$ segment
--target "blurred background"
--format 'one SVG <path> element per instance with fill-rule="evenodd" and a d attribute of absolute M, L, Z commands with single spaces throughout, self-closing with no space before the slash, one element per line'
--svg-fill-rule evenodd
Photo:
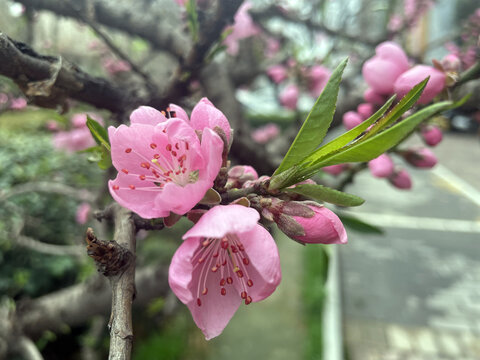
<path fill-rule="evenodd" d="M 469 92 L 474 94 L 463 106 L 428 121 L 442 133 L 433 150 L 437 165 L 426 168 L 406 162 L 400 150 L 391 154 L 396 174 L 408 170 L 409 186 L 401 186 L 393 177 L 381 178 L 372 173 L 367 163 L 321 172 L 315 180 L 363 197 L 367 202 L 357 209 L 335 208 L 348 230 L 348 245 L 301 246 L 274 229 L 281 256 L 283 277 L 280 287 L 268 300 L 239 309 L 222 335 L 206 343 L 187 310 L 168 289 L 166 270 L 184 232 L 192 225 L 185 219 L 170 230 L 139 232 L 137 240 L 137 298 L 134 304 L 134 359 L 322 359 L 329 360 L 480 359 L 480 252 L 477 245 L 480 238 L 479 56 L 480 8 L 477 0 L 359 0 L 251 1 L 243 3 L 232 26 L 222 29 L 218 38 L 207 39 L 208 49 L 197 63 L 188 64 L 187 53 L 218 5 L 216 1 L 132 0 L 88 0 L 84 1 L 24 0 L 17 2 L 0 0 L 0 31 L 21 49 L 24 43 L 40 55 L 39 59 L 86 73 L 105 89 L 105 97 L 91 98 L 52 93 L 43 101 L 33 90 L 20 87 L 23 77 L 35 74 L 25 62 L 25 74 L 10 72 L 9 64 L 19 60 L 1 52 L 0 79 L 0 302 L 0 358 L 26 359 L 6 338 L 17 331 L 31 338 L 45 359 L 103 359 L 108 353 L 109 288 L 84 250 L 84 233 L 90 225 L 102 239 L 111 239 L 111 224 L 94 220 L 94 212 L 112 202 L 105 182 L 116 175 L 113 168 L 102 169 L 102 158 L 85 124 L 87 114 L 106 126 L 128 121 L 128 113 L 146 100 L 160 109 L 172 101 L 190 110 L 201 97 L 208 96 L 227 116 L 236 132 L 231 154 L 234 163 L 250 164 L 269 176 L 274 171 L 335 66 L 346 56 L 350 58 L 342 83 L 334 122 L 328 137 L 340 134 L 350 127 L 344 117 L 349 111 L 363 116 L 360 104 L 371 104 L 364 93 L 368 86 L 361 68 L 375 53 L 376 45 L 393 40 L 407 53 L 411 65 L 441 63 L 449 85 L 436 98 L 458 99 Z M 430 144 L 421 128 L 402 144 L 403 149 L 413 149 Z M 458 60 L 450 70 L 444 56 L 453 54 Z M 15 326 L 5 325 L 16 316 Z M 60 73 L 53 71 L 53 83 Z"/>

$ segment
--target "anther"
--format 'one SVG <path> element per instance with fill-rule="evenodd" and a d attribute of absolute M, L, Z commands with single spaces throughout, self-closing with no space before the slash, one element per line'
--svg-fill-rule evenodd
<path fill-rule="evenodd" d="M 244 276 L 242 270 L 238 270 L 236 273 L 239 278 L 242 278 Z"/>
<path fill-rule="evenodd" d="M 236 247 L 237 246 L 231 245 L 231 249 L 233 253 L 237 253 L 238 251 Z"/>
<path fill-rule="evenodd" d="M 244 291 L 241 292 L 241 297 L 242 299 L 246 299 L 247 297 L 247 293 Z"/>
<path fill-rule="evenodd" d="M 206 295 L 208 292 L 208 288 L 204 288 L 202 292 L 202 295 Z"/>
<path fill-rule="evenodd" d="M 251 287 L 253 286 L 253 282 L 250 278 L 247 282 L 247 284 L 250 288 Z"/>
<path fill-rule="evenodd" d="M 119 186 L 118 185 L 114 185 L 112 186 L 113 190 L 119 190 Z"/>
<path fill-rule="evenodd" d="M 174 157 L 176 157 L 177 156 L 177 152 L 175 151 L 173 151 L 171 152 Z"/>
<path fill-rule="evenodd" d="M 129 185 L 129 188 L 133 190 L 135 189 L 135 186 L 133 185 Z"/>
<path fill-rule="evenodd" d="M 197 305 L 200 306 L 201 306 L 202 302 L 201 302 L 200 298 L 197 298 Z"/>
<path fill-rule="evenodd" d="M 157 144 L 153 143 L 151 143 L 150 146 L 153 150 L 154 149 L 157 147 Z"/>
<path fill-rule="evenodd" d="M 224 287 L 223 286 L 225 285 L 226 281 L 223 277 L 220 281 L 220 286 Z"/>
<path fill-rule="evenodd" d="M 223 249 L 227 249 L 228 247 L 228 241 L 226 240 L 222 240 L 221 245 L 221 246 Z"/>
<path fill-rule="evenodd" d="M 126 154 L 127 153 L 129 153 L 133 150 L 130 148 L 129 148 L 125 149 Z"/>
<path fill-rule="evenodd" d="M 167 144 L 166 146 L 166 150 L 169 151 L 173 150 L 172 149 L 172 145 L 171 144 Z"/>
<path fill-rule="evenodd" d="M 160 157 L 160 155 L 158 154 L 154 154 L 153 158 L 155 159 L 159 159 Z"/>
<path fill-rule="evenodd" d="M 227 279 L 226 280 L 228 284 L 232 284 L 233 282 L 233 281 L 232 277 L 227 277 Z"/>
<path fill-rule="evenodd" d="M 218 269 L 218 268 L 219 267 L 215 266 L 211 268 L 211 271 L 215 273 Z"/>
<path fill-rule="evenodd" d="M 249 259 L 247 258 L 243 258 L 242 262 L 243 262 L 244 265 L 249 265 Z"/>
<path fill-rule="evenodd" d="M 130 172 L 126 169 L 122 169 L 121 171 L 125 173 L 126 174 L 127 174 Z"/>
<path fill-rule="evenodd" d="M 203 263 L 205 259 L 203 258 L 199 258 L 198 261 L 199 264 Z"/>
<path fill-rule="evenodd" d="M 239 244 L 239 249 L 240 251 L 244 251 L 245 250 L 243 244 Z"/>
<path fill-rule="evenodd" d="M 177 143 L 175 143 L 175 147 L 178 151 L 179 149 L 179 144 Z"/>
<path fill-rule="evenodd" d="M 226 289 L 222 287 L 221 290 L 221 295 L 224 296 L 226 295 Z"/>
<path fill-rule="evenodd" d="M 249 305 L 252 301 L 252 300 L 251 296 L 247 296 L 247 298 L 245 300 L 245 305 Z"/>
<path fill-rule="evenodd" d="M 145 180 L 146 178 L 146 176 L 142 174 L 142 175 L 139 176 L 140 180 Z"/>
<path fill-rule="evenodd" d="M 202 242 L 202 246 L 206 247 L 207 246 L 211 243 L 210 242 L 207 238 L 207 240 L 205 240 Z"/>

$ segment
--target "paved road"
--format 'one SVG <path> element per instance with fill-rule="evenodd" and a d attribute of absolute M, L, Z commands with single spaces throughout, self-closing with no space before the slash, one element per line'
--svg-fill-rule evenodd
<path fill-rule="evenodd" d="M 435 151 L 439 157 L 441 165 L 432 171 L 412 170 L 414 189 L 408 192 L 395 190 L 383 180 L 372 180 L 369 174 L 364 174 L 347 190 L 368 199 L 366 204 L 355 211 L 364 219 L 384 227 L 385 237 L 351 233 L 349 245 L 341 247 L 340 254 L 345 336 L 349 360 L 403 360 L 424 359 L 467 360 L 480 359 L 480 140 L 472 136 L 450 134 Z"/>

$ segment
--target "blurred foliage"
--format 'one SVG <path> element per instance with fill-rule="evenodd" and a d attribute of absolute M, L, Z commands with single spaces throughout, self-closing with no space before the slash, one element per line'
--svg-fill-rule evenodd
<path fill-rule="evenodd" d="M 316 245 L 314 246 L 306 246 L 304 253 L 304 269 L 302 292 L 302 296 L 304 303 L 304 320 L 307 330 L 307 335 L 304 346 L 304 360 L 322 360 L 323 342 L 323 312 L 325 301 L 327 295 L 325 286 L 327 279 L 329 258 L 326 246 L 322 245 Z"/>
<path fill-rule="evenodd" d="M 72 239 L 79 240 L 84 231 L 83 227 L 75 223 L 75 214 L 78 204 L 77 200 L 56 194 L 38 193 L 30 192 L 11 197 L 0 208 L 0 293 L 15 298 L 27 296 L 36 297 L 72 283 L 92 272 L 94 266 L 89 262 L 79 263 L 76 259 L 66 256 L 53 256 L 42 254 L 17 246 L 9 234 L 15 224 L 23 219 L 25 223 L 22 233 L 44 243 L 59 244 L 72 244 Z M 51 134 L 40 131 L 44 126 L 45 121 L 52 118 L 52 112 L 47 110 L 27 110 L 3 113 L 0 117 L 0 189 L 6 193 L 15 186 L 25 183 L 43 181 L 64 183 L 77 188 L 88 188 L 93 191 L 101 182 L 101 172 L 81 157 L 56 151 L 51 144 Z"/>

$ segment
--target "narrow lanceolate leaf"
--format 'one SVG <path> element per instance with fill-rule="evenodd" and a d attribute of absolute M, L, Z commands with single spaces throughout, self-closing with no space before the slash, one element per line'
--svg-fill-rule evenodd
<path fill-rule="evenodd" d="M 198 15 L 196 7 L 196 1 L 194 0 L 188 0 L 185 5 L 185 10 L 186 8 L 188 26 L 192 36 L 193 41 L 196 42 L 198 39 L 199 28 Z"/>
<path fill-rule="evenodd" d="M 292 188 L 285 189 L 286 192 L 293 192 L 318 201 L 322 201 L 342 206 L 358 206 L 363 204 L 365 200 L 355 195 L 350 194 L 346 193 L 327 187 L 321 185 L 309 184 L 302 184 L 296 186 Z"/>
<path fill-rule="evenodd" d="M 323 156 L 316 157 L 316 152 L 297 165 L 280 174 L 276 179 L 273 177 L 269 189 L 281 189 L 295 184 L 311 177 L 323 167 L 331 165 L 352 162 L 364 162 L 372 160 L 396 145 L 412 132 L 421 122 L 439 112 L 450 108 L 455 105 L 448 101 L 432 105 L 421 110 L 391 127 L 362 142 L 356 142 L 339 150 Z"/>
<path fill-rule="evenodd" d="M 97 143 L 99 145 L 104 147 L 109 151 L 111 150 L 110 143 L 109 144 L 108 134 L 106 130 L 103 126 L 93 119 L 87 116 L 87 120 L 86 124 L 90 131 L 94 139 Z"/>
<path fill-rule="evenodd" d="M 335 111 L 339 87 L 342 75 L 347 63 L 348 59 L 344 59 L 338 66 L 332 74 L 327 84 L 308 115 L 296 137 L 279 167 L 275 172 L 274 176 L 288 169 L 299 162 L 319 146 L 323 140 L 331 123 Z"/>

